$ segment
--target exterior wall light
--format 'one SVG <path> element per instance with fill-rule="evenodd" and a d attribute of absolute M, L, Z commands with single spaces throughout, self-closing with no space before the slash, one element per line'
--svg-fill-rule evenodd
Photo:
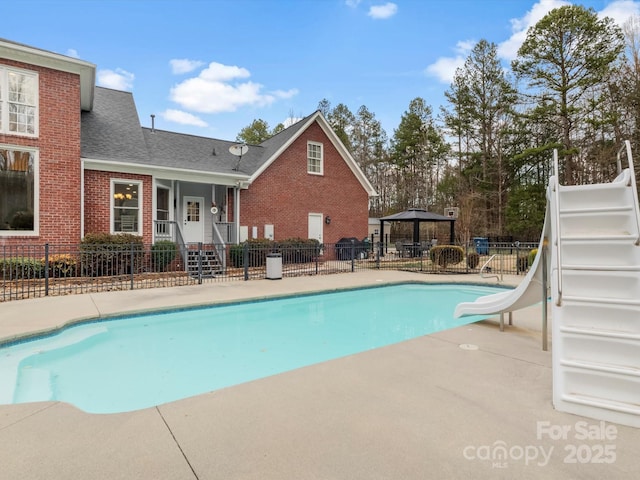
<path fill-rule="evenodd" d="M 325 222 L 328 226 L 331 222 L 331 218 L 330 216 L 326 216 L 325 218 Z"/>

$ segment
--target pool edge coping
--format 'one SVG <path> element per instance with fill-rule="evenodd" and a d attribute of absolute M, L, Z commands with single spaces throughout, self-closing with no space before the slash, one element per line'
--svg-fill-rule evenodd
<path fill-rule="evenodd" d="M 221 300 L 210 300 L 203 302 L 190 303 L 174 307 L 161 306 L 153 308 L 136 309 L 104 314 L 96 307 L 97 315 L 86 315 L 75 317 L 53 326 L 0 338 L 0 348 L 3 348 L 37 339 L 55 335 L 69 328 L 85 324 L 98 323 L 125 317 L 138 316 L 161 312 L 172 312 L 190 310 L 215 306 L 226 306 L 244 303 L 257 302 L 314 295 L 381 287 L 396 285 L 415 284 L 446 285 L 460 285 L 479 286 L 495 288 L 515 288 L 511 285 L 499 284 L 492 284 L 471 281 L 467 282 L 439 281 L 430 281 L 426 279 L 414 279 L 412 280 L 385 280 L 378 283 L 315 289 L 296 292 L 276 293 L 235 299 Z"/>

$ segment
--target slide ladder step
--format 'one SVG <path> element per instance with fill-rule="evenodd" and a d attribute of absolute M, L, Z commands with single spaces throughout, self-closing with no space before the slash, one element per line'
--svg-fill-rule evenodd
<path fill-rule="evenodd" d="M 566 326 L 560 327 L 560 331 L 564 333 L 590 336 L 603 337 L 615 339 L 636 341 L 640 342 L 640 334 L 616 330 L 597 329 Z"/>
<path fill-rule="evenodd" d="M 615 298 L 605 297 L 584 297 L 573 295 L 567 295 L 563 294 L 562 299 L 566 302 L 586 303 L 605 304 L 627 305 L 631 306 L 635 306 L 640 308 L 640 300 L 630 299 Z"/>
<path fill-rule="evenodd" d="M 624 205 L 626 206 L 606 207 L 592 207 L 570 208 L 560 209 L 560 216 L 572 214 L 570 215 L 579 214 L 581 215 L 606 213 L 627 212 L 631 212 L 633 211 L 632 207 Z"/>
<path fill-rule="evenodd" d="M 564 367 L 577 368 L 577 369 L 601 372 L 619 375 L 629 376 L 640 379 L 640 369 L 635 367 L 623 366 L 615 364 L 608 364 L 574 360 L 568 360 L 564 359 L 559 363 Z"/>
<path fill-rule="evenodd" d="M 615 271 L 636 272 L 640 271 L 640 265 L 627 265 L 623 266 L 619 265 L 589 265 L 567 264 L 562 264 L 562 270 L 584 271 Z"/>
<path fill-rule="evenodd" d="M 626 231 L 613 233 L 613 232 L 600 233 L 598 232 L 578 233 L 570 234 L 563 233 L 560 238 L 561 242 L 567 241 L 578 242 L 594 242 L 609 241 L 624 242 L 626 241 L 634 243 L 637 239 L 637 235 L 633 235 Z"/>
<path fill-rule="evenodd" d="M 640 415 L 640 405 L 623 402 L 618 402 L 613 400 L 577 394 L 564 394 L 560 397 L 563 401 L 587 406 L 635 415 Z"/>

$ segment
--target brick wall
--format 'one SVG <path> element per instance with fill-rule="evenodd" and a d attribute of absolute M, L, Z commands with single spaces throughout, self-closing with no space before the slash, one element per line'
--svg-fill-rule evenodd
<path fill-rule="evenodd" d="M 149 244 L 153 242 L 153 211 L 152 207 L 153 189 L 152 176 L 144 175 L 103 171 L 86 170 L 84 190 L 85 196 L 85 233 L 109 233 L 111 215 L 110 208 L 110 187 L 112 179 L 121 180 L 133 180 L 142 181 L 143 237 L 144 243 Z"/>
<path fill-rule="evenodd" d="M 0 245 L 21 245 L 51 243 L 77 243 L 80 239 L 80 185 L 81 170 L 80 165 L 80 79 L 77 75 L 11 61 L 0 58 L 0 64 L 37 72 L 39 76 L 39 134 L 37 138 L 0 134 L 0 143 L 11 146 L 23 146 L 34 147 L 39 150 L 39 236 L 0 236 Z"/>
<path fill-rule="evenodd" d="M 327 243 L 334 243 L 343 237 L 356 237 L 361 239 L 367 236 L 368 228 L 368 195 L 362 186 L 324 132 L 316 122 L 309 127 L 278 159 L 265 170 L 247 190 L 242 190 L 240 194 L 241 224 L 249 227 L 249 236 L 253 226 L 258 226 L 258 237 L 264 237 L 264 224 L 274 224 L 275 240 L 295 237 L 308 238 L 308 213 L 322 213 L 324 218 L 331 216 L 331 224 L 323 224 L 323 240 Z M 322 176 L 307 173 L 307 141 L 323 143 L 324 172 Z"/>

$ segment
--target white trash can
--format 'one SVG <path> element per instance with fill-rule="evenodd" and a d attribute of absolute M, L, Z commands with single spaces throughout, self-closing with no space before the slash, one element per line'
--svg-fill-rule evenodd
<path fill-rule="evenodd" d="M 266 255 L 266 279 L 282 279 L 282 255 L 279 253 L 271 253 Z"/>

